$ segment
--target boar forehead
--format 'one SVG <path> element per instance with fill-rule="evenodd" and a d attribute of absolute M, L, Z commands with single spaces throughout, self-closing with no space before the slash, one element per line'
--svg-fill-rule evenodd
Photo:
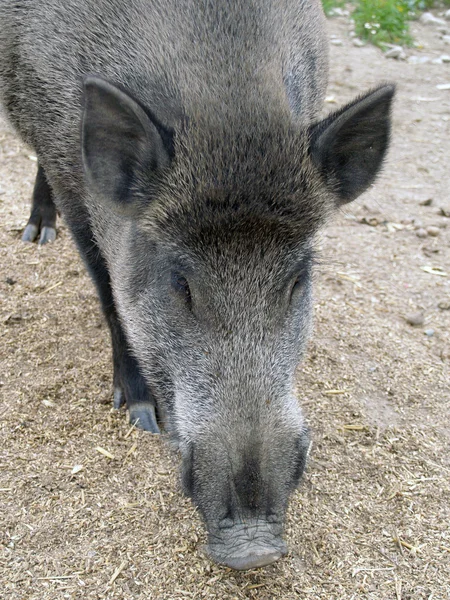
<path fill-rule="evenodd" d="M 156 234 L 158 230 L 179 240 L 200 235 L 208 226 L 254 220 L 276 223 L 286 236 L 298 239 L 309 236 L 321 226 L 333 209 L 333 201 L 309 155 L 307 131 L 289 120 L 271 121 L 266 117 L 262 120 L 249 117 L 245 123 L 240 120 L 217 124 L 199 122 L 181 127 L 175 134 L 175 158 L 161 179 L 157 191 L 147 190 L 149 201 L 141 223 L 143 228 Z"/>

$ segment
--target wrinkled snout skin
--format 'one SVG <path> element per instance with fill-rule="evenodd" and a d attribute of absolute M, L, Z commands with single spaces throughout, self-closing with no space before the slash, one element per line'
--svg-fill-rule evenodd
<path fill-rule="evenodd" d="M 210 527 L 208 550 L 208 554 L 213 561 L 237 570 L 246 570 L 266 566 L 276 561 L 287 553 L 287 547 L 281 537 L 283 528 L 281 522 L 273 522 L 267 518 L 257 519 L 243 516 L 237 523 L 230 526 L 223 525 L 216 529 Z"/>
<path fill-rule="evenodd" d="M 254 442 L 256 436 L 246 436 L 246 442 L 234 453 L 224 439 L 224 448 L 215 441 L 214 445 L 220 452 L 215 462 L 217 470 L 212 473 L 206 450 L 210 451 L 210 442 L 203 448 L 194 446 L 184 461 L 183 481 L 186 493 L 190 495 L 199 508 L 206 522 L 209 534 L 207 552 L 214 561 L 239 570 L 265 566 L 275 561 L 286 553 L 287 549 L 282 537 L 284 520 L 288 497 L 297 484 L 305 465 L 308 437 L 304 431 L 298 438 L 294 448 L 283 442 L 277 447 L 276 435 L 271 437 L 275 446 L 269 452 Z"/>
<path fill-rule="evenodd" d="M 112 338 L 114 405 L 127 407 L 131 421 L 154 434 L 164 428 L 181 452 L 181 484 L 200 512 L 208 532 L 207 554 L 216 562 L 238 570 L 267 566 L 287 553 L 282 531 L 288 504 L 305 468 L 309 444 L 307 427 L 294 392 L 296 375 L 312 326 L 312 285 L 316 234 L 337 208 L 359 196 L 375 180 L 388 147 L 393 86 L 385 83 L 320 121 L 319 117 L 327 85 L 328 57 L 326 28 L 320 0 L 42 0 L 0 1 L 0 98 L 12 124 L 37 154 L 39 168 L 33 199 L 36 210 L 44 205 L 62 214 L 95 283 Z M 23 235 L 28 241 L 37 235 L 37 225 Z M 40 238 L 47 240 L 45 225 Z"/>

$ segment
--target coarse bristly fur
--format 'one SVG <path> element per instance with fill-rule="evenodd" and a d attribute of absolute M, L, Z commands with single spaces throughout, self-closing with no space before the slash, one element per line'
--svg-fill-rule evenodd
<path fill-rule="evenodd" d="M 4 0 L 0 2 L 0 95 L 8 116 L 20 134 L 37 152 L 39 169 L 33 200 L 34 220 L 23 239 L 36 235 L 40 207 L 54 219 L 54 203 L 65 219 L 95 282 L 112 335 L 116 407 L 126 402 L 132 420 L 154 433 L 163 425 L 181 450 L 183 486 L 200 510 L 208 529 L 210 557 L 239 570 L 269 564 L 287 552 L 281 535 L 287 503 L 303 472 L 309 443 L 305 423 L 293 391 L 295 373 L 311 330 L 312 300 L 311 280 L 315 233 L 337 207 L 354 199 L 374 181 L 388 146 L 393 85 L 380 86 L 322 121 L 317 121 L 327 84 L 327 38 L 320 0 L 108 0 Z"/>

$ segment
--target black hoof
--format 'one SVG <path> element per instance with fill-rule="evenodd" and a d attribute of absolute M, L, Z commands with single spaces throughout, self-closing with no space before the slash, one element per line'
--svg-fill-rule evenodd
<path fill-rule="evenodd" d="M 160 433 L 160 430 L 157 424 L 154 404 L 147 402 L 145 403 L 138 403 L 129 407 L 129 415 L 130 423 L 135 425 L 137 427 L 155 434 Z"/>
<path fill-rule="evenodd" d="M 22 241 L 25 242 L 33 242 L 36 238 L 38 234 L 39 230 L 37 226 L 33 224 L 28 224 L 25 228 L 25 229 L 22 236 Z"/>
<path fill-rule="evenodd" d="M 116 387 L 114 390 L 113 405 L 114 409 L 120 409 L 125 403 L 126 402 L 125 397 L 121 389 L 122 388 Z"/>
<path fill-rule="evenodd" d="M 45 227 L 42 227 L 40 236 L 39 243 L 40 246 L 45 244 L 48 243 L 55 241 L 56 237 L 56 232 L 55 228 L 47 226 L 43 226 Z"/>

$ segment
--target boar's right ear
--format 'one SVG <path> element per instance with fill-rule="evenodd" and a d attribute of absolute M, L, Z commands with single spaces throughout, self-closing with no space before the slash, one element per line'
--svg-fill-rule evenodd
<path fill-rule="evenodd" d="M 94 76 L 87 76 L 84 81 L 84 110 L 82 124 L 82 153 L 83 165 L 88 184 L 120 214 L 134 215 L 143 199 L 138 197 L 139 183 L 151 181 L 157 175 L 158 171 L 170 164 L 171 150 L 168 140 L 168 132 L 148 115 L 146 111 L 129 95 L 101 78 Z"/>
<path fill-rule="evenodd" d="M 385 85 L 372 91 L 324 119 L 311 128 L 311 155 L 314 162 L 319 168 L 327 184 L 337 193 L 339 206 L 353 200 L 363 192 L 374 180 L 379 171 L 389 144 L 390 130 L 390 110 L 395 89 L 394 85 Z"/>

